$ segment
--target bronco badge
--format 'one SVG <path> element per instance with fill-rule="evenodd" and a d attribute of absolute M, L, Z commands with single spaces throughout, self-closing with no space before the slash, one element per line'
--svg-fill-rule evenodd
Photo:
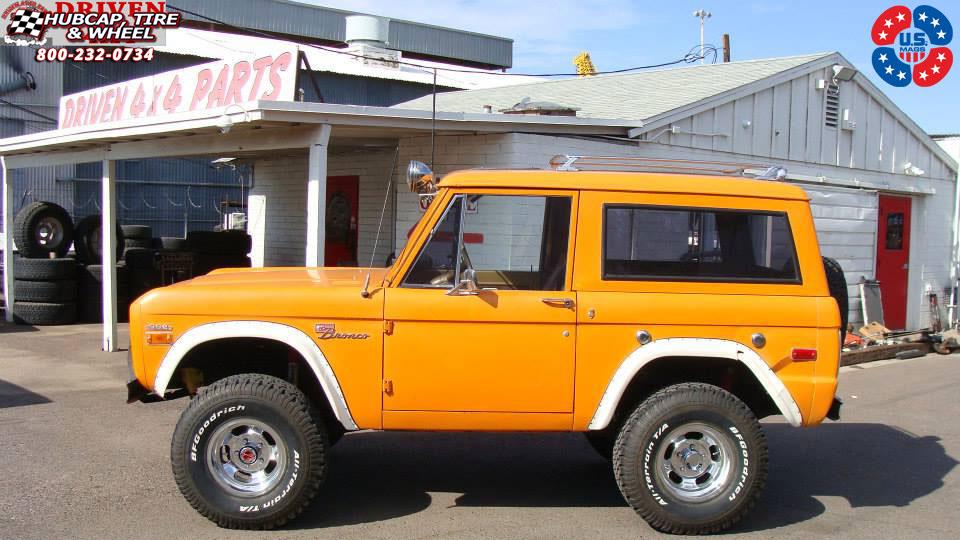
<path fill-rule="evenodd" d="M 315 325 L 315 330 L 318 339 L 326 340 L 327 339 L 349 339 L 360 340 L 369 338 L 369 334 L 363 333 L 340 333 L 336 332 L 335 324 L 331 323 L 319 323 Z"/>

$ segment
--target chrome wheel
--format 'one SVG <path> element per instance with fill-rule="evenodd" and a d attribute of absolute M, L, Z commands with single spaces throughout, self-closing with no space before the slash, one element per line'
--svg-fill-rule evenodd
<path fill-rule="evenodd" d="M 732 476 L 735 449 L 730 437 L 711 426 L 701 423 L 686 423 L 667 433 L 661 451 L 657 457 L 655 469 L 661 484 L 673 497 L 688 502 L 696 502 L 708 500 L 718 495 L 729 483 Z"/>
<path fill-rule="evenodd" d="M 34 230 L 34 236 L 37 244 L 41 246 L 46 246 L 50 245 L 55 246 L 59 245 L 63 241 L 65 234 L 63 225 L 58 219 L 50 217 L 43 217 L 37 224 Z"/>
<path fill-rule="evenodd" d="M 276 429 L 261 421 L 248 418 L 237 418 L 221 426 L 211 435 L 207 448 L 207 466 L 212 476 L 218 484 L 240 497 L 255 497 L 264 494 L 276 486 L 282 479 L 287 468 L 286 448 Z"/>

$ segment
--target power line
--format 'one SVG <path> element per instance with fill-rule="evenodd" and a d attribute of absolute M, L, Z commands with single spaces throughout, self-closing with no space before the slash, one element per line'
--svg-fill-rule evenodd
<path fill-rule="evenodd" d="M 2 98 L 0 98 L 0 103 L 1 103 L 14 108 L 38 117 L 55 124 L 57 123 L 57 119 L 51 117 L 31 110 L 25 107 Z"/>
<path fill-rule="evenodd" d="M 304 41 L 297 41 L 273 33 L 236 25 L 167 3 L 168 8 L 187 14 L 195 16 L 222 26 L 272 39 L 278 39 L 328 52 L 349 56 L 360 59 L 381 60 L 356 53 L 325 47 Z M 424 69 L 430 69 L 448 72 L 502 76 L 551 77 L 558 77 L 577 76 L 577 73 L 517 73 L 491 72 L 445 67 L 433 67 L 399 60 L 392 63 Z M 692 51 L 701 47 L 697 46 L 681 58 L 662 63 L 631 67 L 622 69 L 596 72 L 597 75 L 614 74 L 646 69 L 650 69 L 686 63 L 692 63 L 705 57 L 705 51 L 712 49 L 714 63 L 716 59 L 716 46 L 704 46 L 699 55 Z"/>

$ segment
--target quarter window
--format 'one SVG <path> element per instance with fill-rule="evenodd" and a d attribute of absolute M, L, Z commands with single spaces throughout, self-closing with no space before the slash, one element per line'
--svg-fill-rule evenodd
<path fill-rule="evenodd" d="M 474 269 L 477 284 L 480 288 L 499 290 L 562 290 L 565 282 L 570 223 L 571 197 L 557 196 L 457 195 L 438 222 L 402 285 L 407 287 L 452 288 L 456 281 L 453 276 L 462 275 L 466 269 Z"/>
<path fill-rule="evenodd" d="M 785 214 L 713 209 L 671 208 L 652 206 L 606 206 L 604 210 L 603 280 L 678 280 L 800 282 L 789 221 Z"/>

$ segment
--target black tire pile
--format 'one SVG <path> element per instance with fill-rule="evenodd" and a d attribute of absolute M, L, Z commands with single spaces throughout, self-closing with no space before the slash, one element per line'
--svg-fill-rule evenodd
<path fill-rule="evenodd" d="M 193 275 L 202 275 L 219 268 L 244 268 L 252 266 L 248 254 L 251 250 L 252 242 L 250 235 L 243 231 L 228 230 L 223 232 L 203 231 L 192 231 L 187 234 L 186 240 L 193 255 Z"/>
<path fill-rule="evenodd" d="M 77 265 L 75 259 L 65 257 L 74 239 L 74 225 L 68 212 L 56 204 L 45 202 L 35 202 L 24 207 L 15 217 L 13 231 L 14 241 L 19 249 L 19 257 L 14 262 L 14 304 L 5 308 L 13 310 L 14 318 L 20 324 L 43 325 L 71 324 L 77 321 Z"/>
<path fill-rule="evenodd" d="M 14 263 L 14 318 L 20 324 L 41 325 L 59 325 L 80 322 L 93 323 L 102 322 L 102 218 L 98 215 L 89 216 L 79 221 L 75 227 L 67 211 L 52 202 L 36 202 L 25 207 L 16 215 L 13 234 L 20 255 Z M 162 285 L 161 262 L 166 254 L 190 254 L 193 262 L 183 273 L 165 276 L 168 282 L 205 274 L 217 268 L 252 266 L 248 255 L 251 248 L 251 237 L 243 231 L 196 231 L 188 233 L 187 238 L 154 238 L 151 227 L 142 225 L 118 225 L 116 233 L 117 308 L 118 320 L 124 323 L 128 318 L 130 302 L 152 289 Z M 75 251 L 75 258 L 66 256 L 72 244 Z"/>

